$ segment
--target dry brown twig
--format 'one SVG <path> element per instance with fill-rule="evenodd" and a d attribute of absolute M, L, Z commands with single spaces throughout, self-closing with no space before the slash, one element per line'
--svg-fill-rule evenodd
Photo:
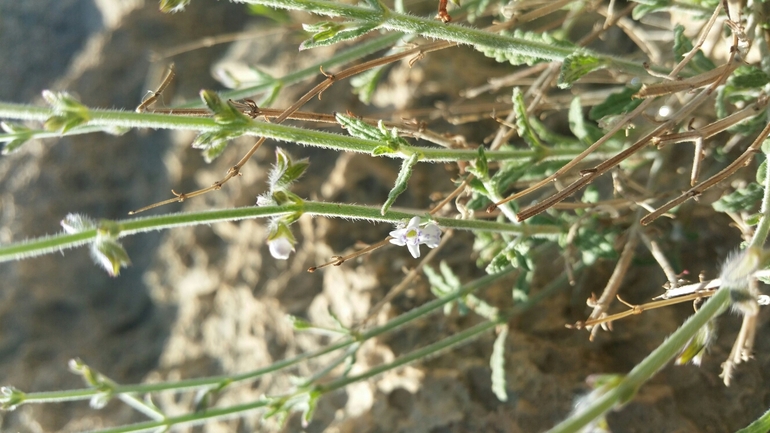
<path fill-rule="evenodd" d="M 566 188 L 541 202 L 522 210 L 517 216 L 518 221 L 523 221 L 544 211 L 555 204 L 560 202 L 592 182 L 596 178 L 629 157 L 642 148 L 652 139 L 661 135 L 670 129 L 677 122 L 673 121 L 686 116 L 693 110 L 706 98 L 701 91 L 701 95 L 697 96 L 679 110 L 674 116 L 615 157 L 608 160 L 592 169 L 580 173 L 584 175 Z M 551 175 L 532 186 L 520 192 L 514 194 L 501 201 L 490 206 L 488 212 L 504 203 L 521 197 L 535 191 L 552 182 L 575 167 L 591 153 L 617 133 L 627 123 L 643 112 L 651 103 L 651 99 L 645 99 L 638 107 L 613 126 L 605 135 L 568 163 Z M 674 79 L 692 58 L 703 43 L 721 10 L 721 3 L 715 10 L 710 19 L 704 27 L 698 40 L 693 49 L 669 74 L 669 78 Z M 708 93 L 727 77 L 723 74 L 715 78 L 714 84 L 708 89 Z M 731 64 L 735 53 L 733 52 L 730 60 L 726 64 Z"/>

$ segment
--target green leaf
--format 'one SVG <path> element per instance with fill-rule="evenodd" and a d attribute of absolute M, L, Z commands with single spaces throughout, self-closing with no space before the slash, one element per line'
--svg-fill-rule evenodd
<path fill-rule="evenodd" d="M 305 320 L 295 316 L 289 315 L 288 317 L 292 324 L 293 330 L 302 331 L 312 329 L 315 327 L 311 323 Z"/>
<path fill-rule="evenodd" d="M 593 107 L 589 112 L 589 118 L 595 121 L 607 116 L 624 114 L 633 110 L 644 100 L 632 97 L 641 89 L 641 84 L 633 86 L 626 87 L 621 91 L 610 95 L 604 102 Z"/>
<path fill-rule="evenodd" d="M 423 270 L 431 286 L 431 292 L 437 297 L 442 297 L 455 292 L 461 289 L 462 283 L 446 262 L 442 260 L 440 263 L 440 275 L 430 267 L 426 265 Z M 467 314 L 469 310 L 468 306 L 464 299 L 473 298 L 472 301 L 477 305 L 484 302 L 470 295 L 463 298 L 456 300 L 459 314 L 463 316 Z M 449 303 L 444 306 L 444 315 L 450 314 L 454 303 Z M 495 315 L 498 313 L 495 308 Z"/>
<path fill-rule="evenodd" d="M 712 320 L 705 325 L 698 329 L 697 333 L 690 339 L 675 359 L 675 365 L 682 365 L 692 362 L 695 366 L 700 366 L 703 357 L 708 348 L 713 342 L 715 338 L 715 322 Z"/>
<path fill-rule="evenodd" d="M 512 100 L 518 135 L 531 147 L 536 149 L 545 147 L 533 130 L 529 122 L 528 115 L 521 90 L 517 86 L 513 90 Z"/>
<path fill-rule="evenodd" d="M 87 107 L 65 92 L 54 92 L 47 90 L 43 90 L 42 96 L 52 108 L 55 114 L 45 121 L 44 126 L 48 131 L 58 131 L 65 133 L 75 127 L 87 123 L 90 119 L 90 113 Z"/>
<path fill-rule="evenodd" d="M 290 185 L 301 177 L 309 166 L 308 158 L 295 161 L 286 151 L 281 148 L 276 148 L 276 164 L 268 174 L 268 182 L 271 192 L 284 191 L 288 191 Z"/>
<path fill-rule="evenodd" d="M 371 101 L 377 86 L 386 69 L 384 66 L 374 68 L 352 77 L 350 81 L 354 94 L 357 94 L 361 102 L 368 105 Z"/>
<path fill-rule="evenodd" d="M 372 156 L 378 156 L 386 154 L 394 153 L 395 151 L 391 148 L 388 146 L 377 146 L 372 152 Z"/>
<path fill-rule="evenodd" d="M 400 171 L 393 188 L 390 192 L 386 201 L 381 208 L 381 214 L 384 215 L 390 208 L 398 197 L 400 195 L 406 190 L 409 178 L 410 178 L 414 165 L 416 165 L 420 158 L 420 154 L 414 153 L 410 158 L 403 161 Z"/>
<path fill-rule="evenodd" d="M 25 126 L 19 124 L 8 122 L 0 122 L 0 128 L 8 134 L 8 135 L 4 137 L 0 134 L 0 142 L 4 143 L 2 147 L 2 155 L 6 155 L 14 152 L 33 137 L 33 131 Z"/>
<path fill-rule="evenodd" d="M 121 268 L 131 264 L 128 254 L 120 243 L 110 236 L 97 236 L 97 238 L 91 245 L 91 255 L 96 264 L 100 266 L 106 270 L 110 276 L 114 277 L 118 276 Z"/>
<path fill-rule="evenodd" d="M 202 154 L 206 162 L 209 163 L 218 157 L 225 149 L 230 139 L 236 138 L 241 135 L 239 131 L 233 134 L 227 131 L 208 131 L 200 134 L 193 140 L 192 147 L 194 148 L 203 150 Z"/>
<path fill-rule="evenodd" d="M 299 47 L 300 51 L 330 45 L 357 38 L 375 29 L 379 24 L 375 22 L 374 23 L 364 22 L 349 22 L 340 24 L 331 22 L 322 22 L 311 25 L 303 25 L 304 30 L 315 34 L 312 37 L 302 42 Z"/>
<path fill-rule="evenodd" d="M 583 113 L 580 97 L 574 97 L 571 103 L 568 115 L 570 129 L 581 142 L 589 145 L 600 139 L 604 134 L 599 128 L 585 121 Z"/>
<path fill-rule="evenodd" d="M 399 136 L 396 128 L 389 130 L 385 127 L 382 121 L 379 122 L 378 126 L 374 126 L 365 122 L 361 119 L 357 117 L 340 113 L 336 113 L 336 118 L 341 127 L 347 130 L 350 135 L 359 138 L 384 142 L 383 146 L 378 146 L 373 153 L 379 154 L 392 153 L 398 151 L 402 146 L 409 147 L 409 143 L 406 140 Z"/>
<path fill-rule="evenodd" d="M 315 391 L 311 391 L 307 402 L 302 413 L 302 422 L 303 426 L 307 426 L 312 420 L 313 415 L 317 406 L 318 400 L 322 393 Z"/>
<path fill-rule="evenodd" d="M 632 12 L 632 16 L 633 20 L 639 20 L 646 15 L 653 12 L 663 11 L 667 9 L 669 6 L 670 1 L 664 0 L 654 1 L 649 2 L 641 3 L 636 6 Z"/>
<path fill-rule="evenodd" d="M 769 83 L 770 83 L 770 77 L 763 71 L 759 68 L 747 65 L 742 65 L 737 68 L 729 78 L 727 81 L 727 85 L 735 88 L 736 89 L 753 89 L 760 88 Z"/>
<path fill-rule="evenodd" d="M 165 13 L 173 13 L 181 11 L 190 3 L 190 0 L 160 0 L 160 10 Z"/>
<path fill-rule="evenodd" d="M 764 185 L 767 173 L 767 159 L 760 164 L 760 165 L 757 170 L 756 175 L 756 182 L 760 185 Z"/>
<path fill-rule="evenodd" d="M 562 63 L 559 76 L 557 82 L 559 88 L 568 88 L 581 77 L 589 73 L 609 66 L 609 61 L 598 58 L 585 52 L 578 51 L 566 57 Z"/>
<path fill-rule="evenodd" d="M 440 270 L 442 275 L 448 286 L 452 287 L 452 290 L 458 290 L 462 285 L 462 284 L 459 278 L 453 271 L 446 261 L 442 260 L 440 263 Z"/>
<path fill-rule="evenodd" d="M 681 59 L 695 48 L 694 47 L 690 39 L 684 35 L 684 27 L 681 25 L 676 25 L 674 29 L 674 51 L 677 59 Z M 716 66 L 711 60 L 706 57 L 700 49 L 699 49 L 688 64 L 687 67 L 697 74 L 709 71 L 715 68 Z"/>
<path fill-rule="evenodd" d="M 494 58 L 497 62 L 508 62 L 516 66 L 525 64 L 530 66 L 547 60 L 533 56 L 511 52 L 510 50 L 505 50 L 476 46 L 474 48 L 488 57 Z M 500 33 L 502 34 L 529 41 L 567 48 L 574 48 L 574 44 L 560 40 L 548 33 L 542 32 L 533 32 L 517 29 L 512 32 L 505 31 Z"/>
<path fill-rule="evenodd" d="M 477 178 L 482 179 L 488 179 L 489 175 L 489 170 L 488 163 L 483 146 L 479 146 L 477 149 L 479 156 L 472 163 L 472 165 L 467 168 L 468 171 L 474 174 Z"/>
<path fill-rule="evenodd" d="M 745 188 L 741 188 L 733 192 L 722 197 L 718 200 L 712 203 L 712 207 L 719 212 L 735 212 L 750 211 L 754 210 L 761 201 L 763 196 L 763 187 L 756 183 L 750 183 Z"/>
<path fill-rule="evenodd" d="M 504 402 L 508 400 L 507 392 L 506 388 L 507 384 L 505 374 L 505 345 L 507 338 L 509 329 L 507 325 L 500 326 L 500 331 L 493 345 L 493 349 L 490 361 L 490 365 L 492 373 L 491 377 L 492 385 L 492 390 L 499 400 Z"/>
<path fill-rule="evenodd" d="M 580 145 L 579 141 L 572 137 L 556 133 L 550 130 L 534 116 L 530 116 L 528 120 L 532 129 L 539 138 L 544 142 L 550 144 L 555 147 L 563 147 Z"/>
<path fill-rule="evenodd" d="M 217 124 L 232 127 L 241 127 L 249 124 L 253 119 L 244 114 L 229 101 L 223 101 L 216 92 L 208 90 L 202 90 L 200 93 L 201 99 L 214 114 L 214 119 Z"/>

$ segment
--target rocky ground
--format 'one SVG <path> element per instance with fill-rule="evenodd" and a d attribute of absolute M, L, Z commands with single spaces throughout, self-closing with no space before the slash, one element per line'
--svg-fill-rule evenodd
<path fill-rule="evenodd" d="M 285 262 L 272 260 L 266 249 L 264 224 L 256 220 L 133 236 L 123 241 L 133 264 L 114 279 L 95 266 L 85 248 L 0 266 L 0 383 L 31 392 L 83 387 L 81 379 L 67 371 L 67 360 L 77 357 L 119 383 L 181 379 L 247 371 L 329 344 L 327 339 L 293 332 L 288 314 L 329 324 L 329 308 L 345 323 L 358 322 L 401 278 L 401 268 L 415 264 L 405 251 L 393 249 L 376 253 L 359 262 L 310 274 L 304 271 L 360 241 L 373 243 L 387 234 L 391 227 L 320 219 L 300 220 L 297 253 Z M 566 288 L 513 322 L 507 344 L 508 402 L 499 402 L 491 390 L 489 363 L 493 334 L 452 352 L 352 386 L 323 398 L 308 432 L 533 432 L 545 430 L 567 415 L 577 397 L 589 391 L 584 379 L 592 373 L 626 373 L 674 330 L 691 311 L 690 305 L 655 311 L 623 321 L 591 343 L 586 334 L 563 327 L 586 316 L 585 298 L 602 288 L 614 265 L 608 262 L 582 274 L 576 288 Z M 241 62 L 281 75 L 323 58 L 329 51 L 296 52 L 299 42 L 245 12 L 245 5 L 198 0 L 181 14 L 161 15 L 154 0 L 0 0 L 0 100 L 39 103 L 42 89 L 67 89 L 88 106 L 133 109 L 157 81 L 169 59 L 176 64 L 175 99 L 195 99 L 200 88 L 221 89 L 211 74 L 218 64 Z M 0 244 L 59 231 L 59 222 L 67 213 L 81 213 L 96 218 L 124 219 L 128 211 L 168 197 L 170 189 L 189 191 L 216 182 L 252 142 L 238 139 L 210 166 L 189 146 L 194 134 L 134 131 L 121 136 L 94 134 L 27 144 L 20 152 L 0 158 Z M 718 377 L 720 362 L 727 357 L 740 320 L 736 317 L 722 318 L 719 342 L 701 367 L 665 367 L 625 408 L 608 416 L 612 432 L 725 432 L 744 426 L 770 406 L 768 324 L 762 315 L 754 361 L 740 366 L 733 386 L 725 388 Z M 436 103 L 505 69 L 469 50 L 458 49 L 429 56 L 412 68 L 396 66 L 375 101 L 391 109 Z M 294 156 L 310 158 L 311 169 L 295 191 L 301 197 L 362 204 L 381 204 L 395 179 L 398 163 L 283 144 Z M 74 432 L 139 421 L 144 417 L 117 400 L 97 411 L 84 402 L 35 405 L 0 414 L 0 430 L 11 432 Z M 432 317 L 363 347 L 355 371 L 361 371 L 468 327 L 475 319 L 454 314 L 446 318 Z M 276 143 L 267 143 L 244 168 L 244 175 L 214 194 L 153 211 L 157 213 L 250 205 L 263 190 Z M 727 222 L 692 214 L 692 224 L 701 232 L 696 242 L 683 245 L 683 269 L 712 270 L 740 240 L 737 231 L 726 231 Z M 444 167 L 419 167 L 399 205 L 422 209 L 429 207 L 428 193 L 451 189 Z M 651 261 L 638 261 L 623 288 L 629 302 L 642 302 L 660 293 L 664 278 Z M 227 390 L 216 404 L 235 404 L 289 389 L 290 377 L 277 374 Z M 441 255 L 466 282 L 482 274 L 468 258 L 471 238 L 458 235 Z M 308 108 L 329 113 L 350 108 L 363 115 L 370 109 L 358 103 L 345 84 L 339 84 Z M 194 431 L 276 431 L 276 425 L 250 412 L 246 417 L 196 427 Z M 157 54 L 209 36 L 246 31 L 256 37 L 157 59 Z M 380 322 L 432 298 L 425 282 L 419 282 L 377 316 Z M 190 412 L 194 394 L 159 395 L 154 400 L 168 415 Z M 483 296 L 510 302 L 510 287 L 505 282 L 486 289 Z M 285 106 L 311 83 L 288 89 L 276 105 Z M 317 361 L 290 371 L 305 376 L 320 365 Z M 282 431 L 300 431 L 300 419 L 294 416 Z M 537 288 L 547 282 L 545 273 L 536 277 Z"/>

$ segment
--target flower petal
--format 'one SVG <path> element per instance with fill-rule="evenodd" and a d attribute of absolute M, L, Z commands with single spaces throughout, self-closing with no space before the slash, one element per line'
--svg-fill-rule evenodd
<path fill-rule="evenodd" d="M 407 244 L 407 249 L 408 247 L 409 251 L 414 258 L 418 258 L 420 257 L 420 253 L 419 244 Z"/>
<path fill-rule="evenodd" d="M 420 221 L 420 217 L 416 216 L 411 219 L 410 220 L 406 227 L 406 231 L 415 230 L 415 229 L 419 229 Z"/>
<path fill-rule="evenodd" d="M 419 243 L 425 243 L 429 248 L 434 248 L 438 246 L 440 242 L 440 238 L 442 233 L 440 228 L 434 223 L 429 223 L 420 231 L 419 236 Z"/>
<path fill-rule="evenodd" d="M 268 241 L 268 245 L 270 253 L 275 259 L 282 260 L 287 260 L 292 252 L 294 251 L 294 248 L 290 241 L 285 237 L 280 237 Z"/>

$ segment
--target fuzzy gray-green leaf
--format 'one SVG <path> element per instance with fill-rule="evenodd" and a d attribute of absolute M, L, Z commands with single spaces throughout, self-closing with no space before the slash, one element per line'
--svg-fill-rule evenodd
<path fill-rule="evenodd" d="M 609 66 L 609 62 L 587 53 L 583 52 L 575 52 L 565 58 L 560 69 L 560 73 L 557 82 L 559 88 L 569 88 L 576 81 L 580 78 L 589 73 Z"/>
<path fill-rule="evenodd" d="M 381 208 L 381 214 L 384 215 L 391 207 L 399 195 L 405 191 L 414 166 L 420 160 L 420 155 L 416 153 L 410 156 L 410 158 L 403 161 L 401 169 L 395 183 L 394 187 L 390 192 L 386 201 Z"/>
<path fill-rule="evenodd" d="M 330 45 L 360 37 L 376 28 L 378 23 L 351 22 L 342 24 L 325 22 L 323 26 L 316 25 L 310 26 L 305 26 L 305 31 L 315 31 L 316 33 L 309 39 L 302 42 L 299 47 L 300 51 Z"/>
<path fill-rule="evenodd" d="M 492 354 L 490 360 L 490 365 L 492 373 L 491 377 L 492 383 L 492 390 L 499 400 L 504 402 L 508 399 L 506 387 L 507 387 L 507 383 L 505 375 L 505 345 L 508 333 L 508 325 L 500 326 L 500 331 L 494 343 Z"/>

